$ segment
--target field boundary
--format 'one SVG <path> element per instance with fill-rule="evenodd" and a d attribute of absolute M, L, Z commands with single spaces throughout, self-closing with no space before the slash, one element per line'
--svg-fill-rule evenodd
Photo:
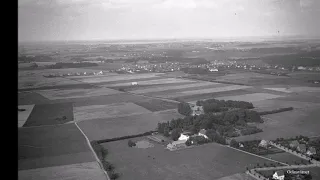
<path fill-rule="evenodd" d="M 149 131 L 144 133 L 133 135 L 131 135 L 119 137 L 112 138 L 110 139 L 96 140 L 98 144 L 111 142 L 116 141 L 118 141 L 128 139 L 139 137 L 148 136 L 148 135 L 152 135 L 152 133 L 158 132 L 156 131 Z"/>
<path fill-rule="evenodd" d="M 110 180 L 110 178 L 108 174 L 104 169 L 102 164 L 100 160 L 97 156 L 97 155 L 91 145 L 90 141 L 83 131 L 82 130 L 75 121 L 74 123 L 79 130 L 83 135 L 85 138 L 90 149 L 94 155 L 96 159 L 96 161 L 97 161 L 99 165 L 101 170 L 103 171 L 107 178 L 107 180 Z"/>

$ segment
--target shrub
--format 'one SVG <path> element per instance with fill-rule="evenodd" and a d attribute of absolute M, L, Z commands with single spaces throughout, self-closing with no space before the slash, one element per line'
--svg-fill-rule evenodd
<path fill-rule="evenodd" d="M 183 115 L 188 116 L 191 114 L 192 110 L 189 104 L 184 102 L 180 102 L 178 105 L 178 112 Z"/>
<path fill-rule="evenodd" d="M 239 143 L 234 139 L 233 138 L 230 142 L 230 146 L 235 148 L 239 148 Z"/>
<path fill-rule="evenodd" d="M 112 172 L 110 175 L 110 179 L 113 180 L 114 180 L 120 177 L 120 174 L 115 172 Z"/>
<path fill-rule="evenodd" d="M 136 146 L 136 143 L 131 140 L 128 141 L 128 146 L 131 147 Z"/>

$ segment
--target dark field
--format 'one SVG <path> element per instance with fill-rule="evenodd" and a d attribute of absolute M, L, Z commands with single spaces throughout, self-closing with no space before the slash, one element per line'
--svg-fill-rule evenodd
<path fill-rule="evenodd" d="M 114 164 L 122 175 L 119 179 L 122 180 L 132 180 L 130 179 L 148 180 L 152 179 L 157 180 L 161 180 L 165 179 L 170 180 L 197 180 L 201 179 L 206 180 L 217 179 L 222 177 L 244 172 L 247 167 L 252 167 L 257 163 L 263 164 L 272 162 L 253 156 L 222 146 L 218 144 L 212 143 L 197 147 L 173 152 L 166 150 L 164 146 L 154 143 L 154 147 L 146 149 L 129 148 L 127 144 L 128 139 L 122 141 L 111 142 L 102 144 L 102 145 L 109 150 L 110 155 L 107 160 Z"/>
<path fill-rule="evenodd" d="M 73 121 L 73 107 L 72 103 L 59 103 L 57 104 L 43 104 L 35 105 L 30 115 L 27 120 L 23 126 L 24 127 L 38 126 L 47 125 L 51 125 L 62 124 L 68 122 Z"/>
<path fill-rule="evenodd" d="M 22 92 L 27 91 L 42 90 L 57 89 L 90 89 L 95 87 L 94 85 L 83 83 L 79 84 L 75 84 L 61 85 L 49 86 L 45 86 L 34 88 L 27 88 L 21 89 L 18 91 Z"/>
<path fill-rule="evenodd" d="M 241 95 L 253 93 L 247 90 L 242 89 L 238 89 L 238 90 L 227 91 L 221 92 L 210 93 L 194 95 L 182 96 L 174 99 L 177 100 L 181 100 L 186 102 L 197 101 L 203 99 L 213 98 L 220 97 L 236 95 Z"/>
<path fill-rule="evenodd" d="M 113 118 L 103 119 L 97 119 L 82 121 L 78 123 L 79 126 L 90 140 L 100 140 L 126 136 L 130 135 L 134 135 L 150 131 L 155 130 L 158 122 L 163 122 L 169 119 L 162 119 L 162 117 L 156 114 L 149 113 L 147 114 L 133 115 L 129 116 Z"/>
<path fill-rule="evenodd" d="M 296 162 L 300 164 L 309 164 L 308 161 L 301 158 L 299 158 L 299 157 L 289 153 L 285 152 L 281 153 L 279 153 L 267 155 L 265 155 L 263 156 L 277 161 L 278 161 L 291 165 L 298 165 L 294 162 Z"/>
<path fill-rule="evenodd" d="M 42 167 L 46 166 L 59 165 L 72 164 L 82 162 L 87 162 L 96 161 L 84 137 L 79 130 L 74 124 L 66 124 L 68 125 L 48 126 L 44 127 L 40 127 L 22 128 L 18 129 L 18 153 L 19 169 L 29 169 L 37 167 Z"/>
<path fill-rule="evenodd" d="M 177 109 L 178 105 L 178 103 L 171 102 L 165 101 L 158 99 L 148 99 L 148 100 L 137 102 L 134 103 L 145 108 L 153 112 L 157 111 L 161 111 L 171 109 Z"/>
<path fill-rule="evenodd" d="M 18 105 L 22 105 L 37 104 L 45 104 L 49 102 L 50 100 L 37 93 L 33 92 L 22 92 L 18 93 Z"/>

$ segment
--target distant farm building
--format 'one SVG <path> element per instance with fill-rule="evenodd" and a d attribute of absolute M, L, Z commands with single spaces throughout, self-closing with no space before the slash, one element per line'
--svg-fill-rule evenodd
<path fill-rule="evenodd" d="M 296 140 L 295 140 L 291 142 L 290 145 L 291 148 L 297 148 L 299 146 L 299 142 Z"/>
<path fill-rule="evenodd" d="M 202 136 L 206 138 L 207 140 L 208 138 L 206 135 L 206 130 L 205 129 L 201 129 L 198 134 L 200 136 Z"/>
<path fill-rule="evenodd" d="M 173 141 L 173 142 L 168 144 L 167 147 L 167 149 L 172 150 L 176 150 L 177 149 L 186 147 L 186 140 L 179 140 L 177 141 Z"/>
<path fill-rule="evenodd" d="M 190 107 L 192 110 L 192 111 L 191 115 L 193 116 L 203 114 L 203 107 L 201 106 L 199 106 L 192 104 L 191 103 Z"/>
<path fill-rule="evenodd" d="M 264 147 L 265 149 L 268 145 L 268 142 L 265 140 L 261 140 L 260 144 L 259 142 L 259 147 Z"/>
<path fill-rule="evenodd" d="M 306 153 L 306 145 L 304 144 L 299 144 L 299 146 L 297 148 L 298 151 L 302 153 Z"/>
<path fill-rule="evenodd" d="M 178 140 L 183 140 L 187 141 L 189 138 L 189 136 L 185 134 L 181 134 Z"/>
<path fill-rule="evenodd" d="M 310 147 L 307 152 L 308 153 L 306 154 L 310 156 L 316 154 L 317 153 L 315 148 L 314 147 Z"/>
<path fill-rule="evenodd" d="M 131 85 L 138 85 L 138 83 L 136 82 L 132 82 Z"/>
<path fill-rule="evenodd" d="M 216 68 L 210 68 L 209 71 L 212 72 L 218 72 L 218 69 Z"/>
<path fill-rule="evenodd" d="M 280 171 L 276 171 L 273 175 L 273 179 L 280 180 L 284 180 L 284 176 L 285 178 L 284 173 L 281 169 Z"/>

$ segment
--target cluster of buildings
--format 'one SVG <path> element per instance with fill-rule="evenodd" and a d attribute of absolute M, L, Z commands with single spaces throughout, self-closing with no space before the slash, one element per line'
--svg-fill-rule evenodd
<path fill-rule="evenodd" d="M 190 132 L 187 132 L 181 133 L 179 139 L 177 141 L 173 141 L 173 142 L 168 144 L 167 147 L 167 149 L 172 150 L 170 151 L 182 148 L 185 148 L 186 147 L 186 143 L 190 137 L 201 136 L 207 139 L 209 138 L 206 135 L 206 131 L 205 129 L 201 129 L 198 134 L 194 134 L 193 136 Z M 191 144 L 193 144 L 196 142 L 191 141 Z"/>
<path fill-rule="evenodd" d="M 102 75 L 106 72 L 100 71 L 96 72 L 84 72 L 68 73 L 63 73 L 51 74 L 45 75 L 43 76 L 49 78 L 54 77 L 58 77 L 73 76 L 95 76 Z"/>
<path fill-rule="evenodd" d="M 306 144 L 299 143 L 297 140 L 292 141 L 289 145 L 291 147 L 289 148 L 295 149 L 301 153 L 303 154 L 307 154 L 309 156 L 316 154 L 316 149 L 314 147 L 310 147 L 308 148 L 307 149 Z"/>

